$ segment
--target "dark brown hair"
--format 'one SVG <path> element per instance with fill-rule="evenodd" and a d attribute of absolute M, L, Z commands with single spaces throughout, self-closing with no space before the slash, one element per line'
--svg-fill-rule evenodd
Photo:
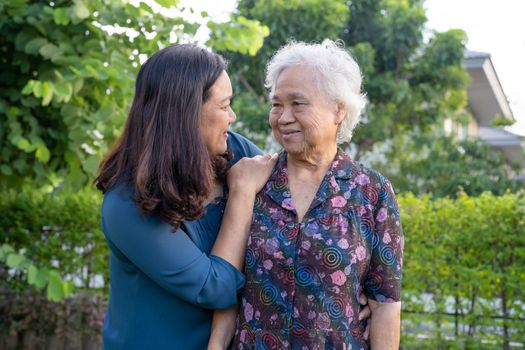
<path fill-rule="evenodd" d="M 194 45 L 185 44 L 166 47 L 153 55 L 142 65 L 137 77 L 135 95 L 123 133 L 113 148 L 101 163 L 95 183 L 98 189 L 104 193 L 120 182 L 128 182 L 133 188 L 135 201 L 144 213 L 156 215 L 173 226 L 175 231 L 183 220 L 194 220 L 202 216 L 204 212 L 203 203 L 210 193 L 215 176 L 224 177 L 231 154 L 211 158 L 200 134 L 200 120 L 202 104 L 210 97 L 210 88 L 228 66 L 221 56 Z"/>

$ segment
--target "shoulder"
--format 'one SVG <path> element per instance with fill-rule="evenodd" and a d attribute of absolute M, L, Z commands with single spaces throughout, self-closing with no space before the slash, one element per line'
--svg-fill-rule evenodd
<path fill-rule="evenodd" d="M 252 157 L 259 154 L 262 154 L 262 151 L 252 142 L 243 136 L 237 133 L 229 131 L 228 134 L 229 135 L 228 140 L 228 145 L 231 150 L 233 154 L 233 159 L 231 164 L 235 164 L 239 160 L 244 157 Z"/>
<path fill-rule="evenodd" d="M 352 161 L 352 180 L 361 185 L 371 185 L 375 187 L 382 188 L 390 184 L 389 180 L 382 174 L 378 171 L 372 168 L 366 166 L 361 163 L 356 161 Z"/>
<path fill-rule="evenodd" d="M 133 199 L 133 190 L 130 184 L 118 184 L 114 186 L 104 194 L 102 206 L 102 214 L 103 218 L 115 218 L 124 215 L 126 216 L 139 215 L 138 209 Z"/>

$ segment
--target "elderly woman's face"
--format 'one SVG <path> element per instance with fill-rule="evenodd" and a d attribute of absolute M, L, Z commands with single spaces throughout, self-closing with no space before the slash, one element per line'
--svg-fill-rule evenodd
<path fill-rule="evenodd" d="M 309 152 L 322 152 L 326 149 L 332 149 L 336 144 L 336 138 L 338 126 L 342 119 L 343 115 L 335 102 L 328 99 L 325 94 L 320 92 L 315 81 L 315 74 L 311 67 L 305 66 L 292 66 L 284 70 L 278 77 L 271 100 L 272 106 L 269 117 L 269 121 L 275 138 L 290 155 L 303 154 L 307 156 Z"/>

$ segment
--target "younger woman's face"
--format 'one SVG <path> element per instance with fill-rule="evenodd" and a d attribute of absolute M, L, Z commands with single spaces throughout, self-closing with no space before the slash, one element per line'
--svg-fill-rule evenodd
<path fill-rule="evenodd" d="M 211 156 L 215 156 L 223 154 L 227 151 L 227 142 L 229 126 L 237 118 L 230 105 L 233 95 L 231 83 L 227 73 L 224 70 L 215 82 L 210 89 L 210 96 L 207 101 L 203 104 L 200 125 L 201 135 Z"/>

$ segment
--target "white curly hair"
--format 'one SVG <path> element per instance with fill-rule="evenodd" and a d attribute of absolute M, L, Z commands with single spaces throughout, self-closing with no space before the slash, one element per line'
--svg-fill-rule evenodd
<path fill-rule="evenodd" d="M 270 97 L 273 95 L 278 77 L 286 68 L 298 65 L 304 65 L 312 68 L 318 73 L 316 78 L 319 91 L 334 102 L 340 103 L 344 106 L 347 113 L 339 126 L 336 141 L 339 144 L 350 141 L 354 130 L 360 119 L 361 114 L 366 104 L 366 96 L 361 91 L 362 76 L 358 64 L 344 47 L 344 42 L 325 39 L 321 44 L 315 43 L 311 44 L 293 41 L 289 42 L 278 50 L 267 64 L 265 86 L 269 89 Z"/>

